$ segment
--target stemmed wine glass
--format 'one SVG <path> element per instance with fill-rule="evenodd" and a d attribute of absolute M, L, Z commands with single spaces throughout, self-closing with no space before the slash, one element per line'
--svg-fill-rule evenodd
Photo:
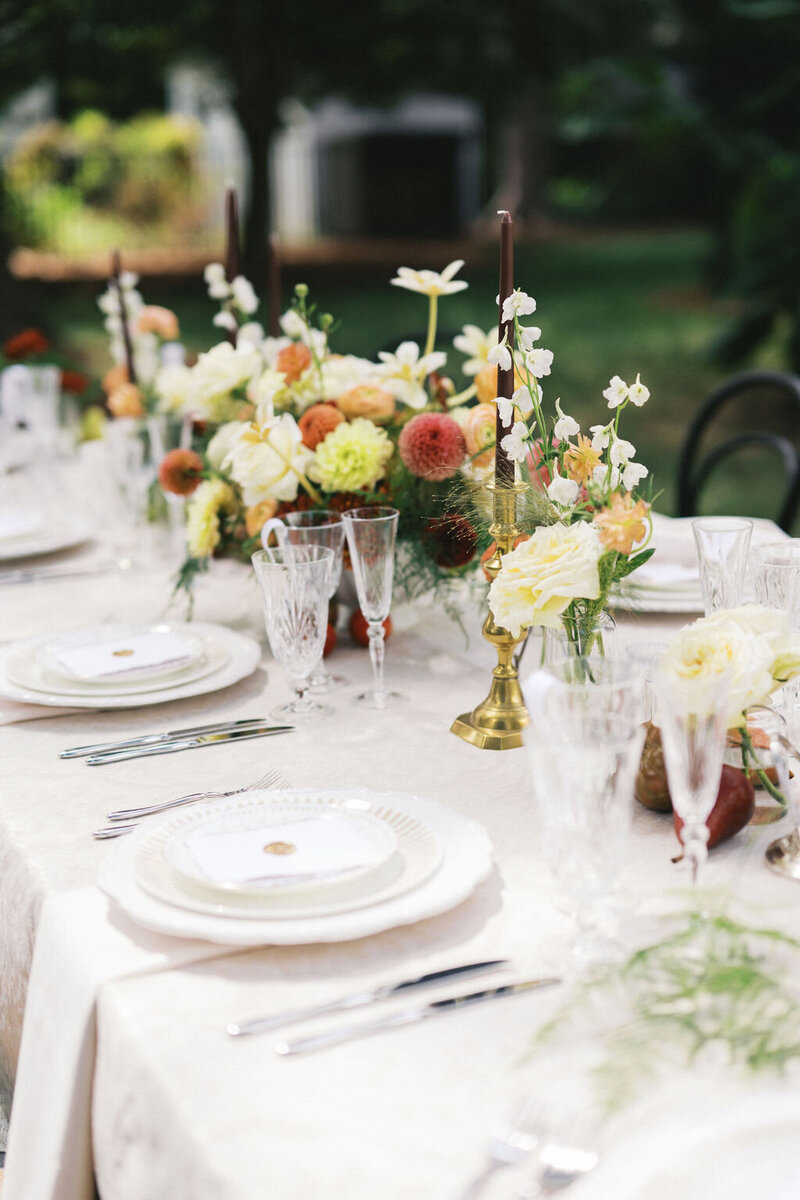
<path fill-rule="evenodd" d="M 343 514 L 359 604 L 368 625 L 369 647 L 373 671 L 373 688 L 357 697 L 358 702 L 374 709 L 387 709 L 405 700 L 401 693 L 387 690 L 384 683 L 384 622 L 388 616 L 391 604 L 394 564 L 394 550 L 399 513 L 395 508 L 377 506 L 348 510 Z"/>
<path fill-rule="evenodd" d="M 661 669 L 656 676 L 657 719 L 661 734 L 665 766 L 673 808 L 684 823 L 681 836 L 685 855 L 690 865 L 693 885 L 697 883 L 700 866 L 707 859 L 709 831 L 706 821 L 716 801 L 720 783 L 729 722 L 728 700 L 731 671 L 724 669 L 709 675 L 688 678 Z"/>
<path fill-rule="evenodd" d="M 599 656 L 570 656 L 532 675 L 522 686 L 531 721 L 525 740 L 529 749 L 535 800 L 549 866 L 562 895 L 564 906 L 577 924 L 577 934 L 572 945 L 573 963 L 596 962 L 615 956 L 616 944 L 600 927 L 600 904 L 614 886 L 621 869 L 631 814 L 633 790 L 643 742 L 644 680 L 632 665 Z"/>
<path fill-rule="evenodd" d="M 261 535 L 262 544 L 268 549 L 270 535 L 274 533 L 280 546 L 295 545 L 321 545 L 332 549 L 335 555 L 329 600 L 333 597 L 339 585 L 341 576 L 345 528 L 341 513 L 328 509 L 309 509 L 309 510 L 289 512 L 282 518 L 273 518 L 267 521 L 262 528 Z M 324 693 L 347 682 L 343 677 L 329 674 L 322 660 L 311 678 L 310 685 L 316 693 Z"/>
<path fill-rule="evenodd" d="M 266 628 L 273 655 L 292 680 L 296 695 L 292 701 L 273 710 L 271 715 L 277 719 L 294 721 L 329 715 L 333 710 L 308 698 L 309 678 L 321 660 L 327 629 L 328 603 L 335 558 L 334 551 L 326 546 L 296 546 L 258 551 L 251 557 L 263 596 Z"/>

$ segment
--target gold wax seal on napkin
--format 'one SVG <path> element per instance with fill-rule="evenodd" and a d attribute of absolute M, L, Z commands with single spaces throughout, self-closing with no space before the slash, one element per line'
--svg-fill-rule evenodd
<path fill-rule="evenodd" d="M 118 650 L 114 650 L 112 653 L 112 656 L 119 657 L 129 656 L 134 653 L 133 649 L 122 649 Z"/>
<path fill-rule="evenodd" d="M 296 853 L 296 846 L 291 843 L 279 841 L 269 843 L 263 847 L 264 854 L 285 855 Z"/>

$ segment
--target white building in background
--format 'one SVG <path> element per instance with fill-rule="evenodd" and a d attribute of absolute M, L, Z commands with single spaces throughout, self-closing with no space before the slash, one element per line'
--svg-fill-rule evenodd
<path fill-rule="evenodd" d="M 328 99 L 311 110 L 296 101 L 287 101 L 282 115 L 284 126 L 273 142 L 268 163 L 274 230 L 286 241 L 304 241 L 327 235 L 422 236 L 422 232 L 442 236 L 459 233 L 479 215 L 482 120 L 479 106 L 463 98 L 416 94 L 389 109 L 361 108 L 342 100 Z M 206 130 L 206 147 L 201 167 L 210 197 L 219 196 L 226 180 L 236 182 L 246 206 L 249 174 L 246 146 L 226 86 L 200 66 L 182 65 L 172 69 L 167 84 L 167 111 L 196 118 Z"/>
<path fill-rule="evenodd" d="M 4 157 L 13 147 L 18 139 L 30 129 L 55 118 L 56 114 L 56 92 L 54 82 L 46 80 L 41 80 L 16 96 L 4 107 L 0 121 L 0 157 Z"/>

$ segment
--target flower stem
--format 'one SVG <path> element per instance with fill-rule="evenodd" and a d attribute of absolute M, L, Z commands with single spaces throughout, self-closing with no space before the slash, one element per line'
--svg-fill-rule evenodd
<path fill-rule="evenodd" d="M 426 342 L 423 356 L 427 356 L 433 352 L 436 338 L 437 324 L 438 296 L 430 294 L 429 299 L 428 328 Z"/>

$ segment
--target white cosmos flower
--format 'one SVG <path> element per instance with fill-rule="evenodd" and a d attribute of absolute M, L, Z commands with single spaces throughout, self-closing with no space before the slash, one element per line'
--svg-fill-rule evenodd
<path fill-rule="evenodd" d="M 231 288 L 233 302 L 238 309 L 247 315 L 254 313 L 259 305 L 259 300 L 249 280 L 241 274 L 232 279 Z"/>
<path fill-rule="evenodd" d="M 502 322 L 510 322 L 516 317 L 532 314 L 536 309 L 536 301 L 520 289 L 515 288 L 510 295 L 504 300 L 502 311 Z"/>
<path fill-rule="evenodd" d="M 453 279 L 464 264 L 464 260 L 455 260 L 446 266 L 440 274 L 429 270 L 415 270 L 405 267 L 400 267 L 395 278 L 390 281 L 392 285 L 432 297 L 451 294 L 464 290 L 468 287 L 467 281 Z"/>
<path fill-rule="evenodd" d="M 592 435 L 592 449 L 598 454 L 608 447 L 611 437 L 611 426 L 594 425 L 589 428 Z"/>
<path fill-rule="evenodd" d="M 541 378 L 551 373 L 551 368 L 554 356 L 552 352 L 546 349 L 538 348 L 534 348 L 526 353 L 525 360 L 528 369 L 532 375 L 537 378 Z"/>
<path fill-rule="evenodd" d="M 501 447 L 508 457 L 514 462 L 523 462 L 526 456 L 526 436 L 529 431 L 525 422 L 517 421 L 512 427 L 511 431 L 501 439 Z"/>
<path fill-rule="evenodd" d="M 529 327 L 524 327 L 520 326 L 518 332 L 518 339 L 520 348 L 524 352 L 530 351 L 533 347 L 533 345 L 541 336 L 541 329 L 535 326 Z"/>
<path fill-rule="evenodd" d="M 560 400 L 556 399 L 555 405 L 558 417 L 554 427 L 554 434 L 557 440 L 567 440 L 580 432 L 580 425 L 571 416 L 563 414 L 560 405 Z"/>
<path fill-rule="evenodd" d="M 571 507 L 575 502 L 579 493 L 579 486 L 577 482 L 559 475 L 557 462 L 553 464 L 553 478 L 546 490 L 549 498 L 552 502 L 560 507 Z"/>
<path fill-rule="evenodd" d="M 465 324 L 461 333 L 453 339 L 453 346 L 462 353 L 468 356 L 467 360 L 462 365 L 462 371 L 467 376 L 474 376 L 487 364 L 489 351 L 498 343 L 498 329 L 492 329 L 485 333 L 477 326 L 470 324 Z"/>
<path fill-rule="evenodd" d="M 604 390 L 602 394 L 608 403 L 608 407 L 612 409 L 617 407 L 623 403 L 629 396 L 629 389 L 627 384 L 616 374 L 611 380 L 608 388 Z"/>
<path fill-rule="evenodd" d="M 631 491 L 637 486 L 639 482 L 649 474 L 648 468 L 641 464 L 630 462 L 624 466 L 622 473 L 622 480 L 623 486 L 627 491 Z"/>
<path fill-rule="evenodd" d="M 513 418 L 514 406 L 513 399 L 498 396 L 494 399 L 502 424 L 506 426 L 510 425 Z"/>
<path fill-rule="evenodd" d="M 620 438 L 614 440 L 609 453 L 609 461 L 616 466 L 622 466 L 627 464 L 632 459 L 635 452 L 635 448 L 633 444 Z"/>
<path fill-rule="evenodd" d="M 378 376 L 384 380 L 387 388 L 398 400 L 412 408 L 424 408 L 428 398 L 423 385 L 425 380 L 430 373 L 437 370 L 446 363 L 446 354 L 442 352 L 434 352 L 420 357 L 419 347 L 415 342 L 402 342 L 394 354 L 383 351 L 378 353 L 382 363 L 375 369 Z"/>
<path fill-rule="evenodd" d="M 650 396 L 650 391 L 645 385 L 641 383 L 640 374 L 637 373 L 636 381 L 629 389 L 629 397 L 631 401 L 635 406 L 640 407 L 646 403 Z"/>
<path fill-rule="evenodd" d="M 501 370 L 506 371 L 511 370 L 513 361 L 511 351 L 507 344 L 507 338 L 504 334 L 503 340 L 492 348 L 487 355 L 487 362 L 492 365 L 498 366 Z"/>
<path fill-rule="evenodd" d="M 530 391 L 526 385 L 522 385 L 515 390 L 512 397 L 513 402 L 518 408 L 521 414 L 525 416 L 529 415 L 533 409 L 533 401 Z"/>

